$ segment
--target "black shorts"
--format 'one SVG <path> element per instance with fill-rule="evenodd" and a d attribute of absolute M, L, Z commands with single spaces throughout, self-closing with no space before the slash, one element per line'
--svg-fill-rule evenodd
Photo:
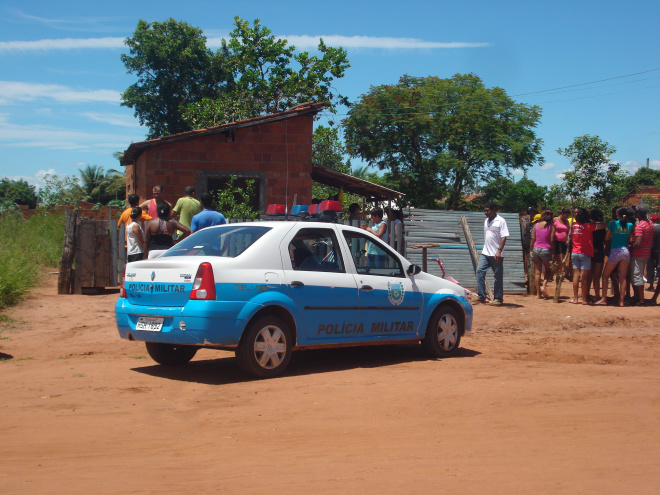
<path fill-rule="evenodd" d="M 560 241 L 556 241 L 555 244 L 555 254 L 559 254 L 562 255 L 566 254 L 567 250 L 567 242 Z"/>
<path fill-rule="evenodd" d="M 143 253 L 139 253 L 135 254 L 132 254 L 127 256 L 127 261 L 130 262 L 138 261 L 143 260 Z"/>

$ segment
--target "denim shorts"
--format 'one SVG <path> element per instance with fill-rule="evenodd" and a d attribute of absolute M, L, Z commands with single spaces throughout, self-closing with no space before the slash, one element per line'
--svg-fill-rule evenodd
<path fill-rule="evenodd" d="M 572 265 L 574 269 L 583 270 L 591 270 L 591 257 L 587 255 L 580 253 L 572 253 L 571 260 L 572 258 Z"/>
<path fill-rule="evenodd" d="M 532 248 L 532 261 L 540 261 L 546 263 L 550 263 L 553 257 L 552 250 L 544 248 L 537 247 Z"/>
<path fill-rule="evenodd" d="M 620 248 L 615 248 L 611 249 L 611 251 L 607 261 L 608 264 L 617 264 L 620 262 L 630 262 L 630 256 L 629 251 L 627 247 L 622 247 Z"/>

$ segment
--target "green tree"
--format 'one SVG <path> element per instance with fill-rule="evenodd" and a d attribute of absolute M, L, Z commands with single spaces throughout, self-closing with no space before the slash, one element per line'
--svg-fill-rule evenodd
<path fill-rule="evenodd" d="M 39 189 L 38 194 L 42 208 L 51 208 L 56 206 L 69 205 L 75 205 L 79 199 L 83 198 L 85 194 L 81 186 L 77 177 L 71 176 L 59 176 L 55 174 L 46 174 L 43 179 L 45 186 Z"/>
<path fill-rule="evenodd" d="M 113 169 L 106 173 L 103 168 L 97 165 L 87 165 L 84 169 L 79 169 L 80 177 L 80 183 L 83 193 L 82 200 L 102 205 L 108 203 L 109 201 L 116 200 L 121 192 L 122 198 L 125 194 L 125 174 Z"/>
<path fill-rule="evenodd" d="M 226 74 L 222 52 L 215 54 L 206 47 L 206 39 L 201 29 L 193 27 L 184 22 L 179 22 L 171 18 L 164 22 L 148 22 L 140 20 L 132 37 L 126 39 L 125 43 L 129 48 L 129 54 L 122 54 L 121 59 L 129 73 L 137 75 L 138 81 L 122 93 L 122 105 L 135 109 L 135 116 L 139 118 L 140 124 L 149 127 L 148 139 L 152 139 L 165 135 L 188 131 L 192 128 L 182 118 L 182 107 L 200 101 L 204 98 L 217 97 L 226 81 Z"/>
<path fill-rule="evenodd" d="M 483 186 L 482 190 L 484 199 L 494 201 L 498 206 L 498 211 L 517 213 L 523 212 L 530 206 L 546 205 L 547 187 L 537 185 L 535 181 L 523 176 L 518 182 L 506 177 L 500 177 Z"/>
<path fill-rule="evenodd" d="M 472 74 L 464 75 L 458 74 L 448 80 L 430 76 L 423 78 L 404 75 L 397 84 L 373 87 L 354 104 L 344 122 L 346 130 L 346 146 L 351 156 L 360 157 L 368 163 L 401 176 L 399 189 L 406 194 L 411 204 L 418 207 L 437 208 L 437 199 L 448 194 L 447 208 L 456 208 L 464 190 L 479 182 L 495 179 L 511 169 L 526 169 L 536 163 L 543 163 L 540 153 L 542 141 L 533 132 L 540 119 L 540 108 L 514 102 L 502 88 L 486 88 L 480 78 Z"/>
<path fill-rule="evenodd" d="M 259 212 L 254 210 L 250 205 L 251 201 L 255 194 L 255 179 L 246 179 L 244 187 L 240 187 L 236 181 L 236 176 L 231 175 L 227 185 L 224 189 L 217 191 L 215 199 L 216 207 L 227 219 L 254 219 L 258 217 Z"/>
<path fill-rule="evenodd" d="M 568 195 L 574 204 L 582 206 L 597 206 L 605 212 L 615 205 L 623 193 L 623 182 L 624 176 L 619 163 L 611 160 L 610 156 L 616 152 L 616 148 L 597 136 L 584 135 L 575 138 L 567 148 L 558 148 L 557 153 L 568 158 L 573 168 L 564 173 L 563 181 Z"/>
<path fill-rule="evenodd" d="M 38 199 L 35 190 L 35 186 L 31 185 L 26 181 L 21 179 L 17 180 L 11 180 L 5 177 L 0 182 L 0 202 L 19 205 L 26 205 L 32 209 L 36 208 Z"/>
<path fill-rule="evenodd" d="M 223 56 L 230 74 L 225 91 L 220 97 L 208 97 L 186 106 L 184 118 L 188 124 L 195 128 L 211 126 L 286 110 L 300 103 L 323 101 L 330 103 L 332 110 L 338 104 L 348 104 L 347 98 L 337 93 L 332 84 L 333 80 L 343 77 L 349 65 L 345 49 L 328 47 L 320 38 L 317 48 L 322 57 L 312 56 L 306 51 L 296 53 L 295 46 L 288 44 L 287 40 L 277 38 L 257 19 L 251 24 L 237 16 L 234 20 L 235 29 L 231 33 L 228 41 L 223 39 L 221 49 L 217 52 Z"/>

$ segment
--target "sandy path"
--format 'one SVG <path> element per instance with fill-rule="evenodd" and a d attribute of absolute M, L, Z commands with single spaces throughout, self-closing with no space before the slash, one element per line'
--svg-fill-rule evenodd
<path fill-rule="evenodd" d="M 464 339 L 460 357 L 429 361 L 418 346 L 363 348 L 295 353 L 287 375 L 273 380 L 247 380 L 238 370 L 232 353 L 202 350 L 187 368 L 170 369 L 154 365 L 141 344 L 119 340 L 114 324 L 115 294 L 98 296 L 55 296 L 55 276 L 51 274 L 43 286 L 21 305 L 5 313 L 20 322 L 12 326 L 0 323 L 0 352 L 15 358 L 0 363 L 0 494 L 267 493 L 526 493 L 616 493 L 657 494 L 660 482 L 660 307 L 640 308 L 585 307 L 509 296 L 503 308 L 476 306 L 474 332 Z"/>

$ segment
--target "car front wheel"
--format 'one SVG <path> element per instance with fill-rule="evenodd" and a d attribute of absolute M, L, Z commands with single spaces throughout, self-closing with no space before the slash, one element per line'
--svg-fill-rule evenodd
<path fill-rule="evenodd" d="M 448 306 L 443 306 L 434 313 L 430 320 L 423 343 L 425 348 L 430 355 L 434 357 L 446 357 L 456 354 L 458 348 L 459 348 L 462 330 L 459 317 L 454 309 Z"/>
<path fill-rule="evenodd" d="M 154 342 L 146 342 L 145 345 L 148 353 L 153 360 L 162 365 L 173 366 L 185 365 L 194 357 L 197 351 L 197 347 L 182 345 L 158 343 Z"/>
<path fill-rule="evenodd" d="M 258 378 L 270 378 L 282 373 L 288 365 L 292 355 L 292 334 L 287 324 L 279 318 L 274 316 L 267 316 L 258 319 L 249 324 L 236 352 L 239 365 L 246 373 Z"/>

